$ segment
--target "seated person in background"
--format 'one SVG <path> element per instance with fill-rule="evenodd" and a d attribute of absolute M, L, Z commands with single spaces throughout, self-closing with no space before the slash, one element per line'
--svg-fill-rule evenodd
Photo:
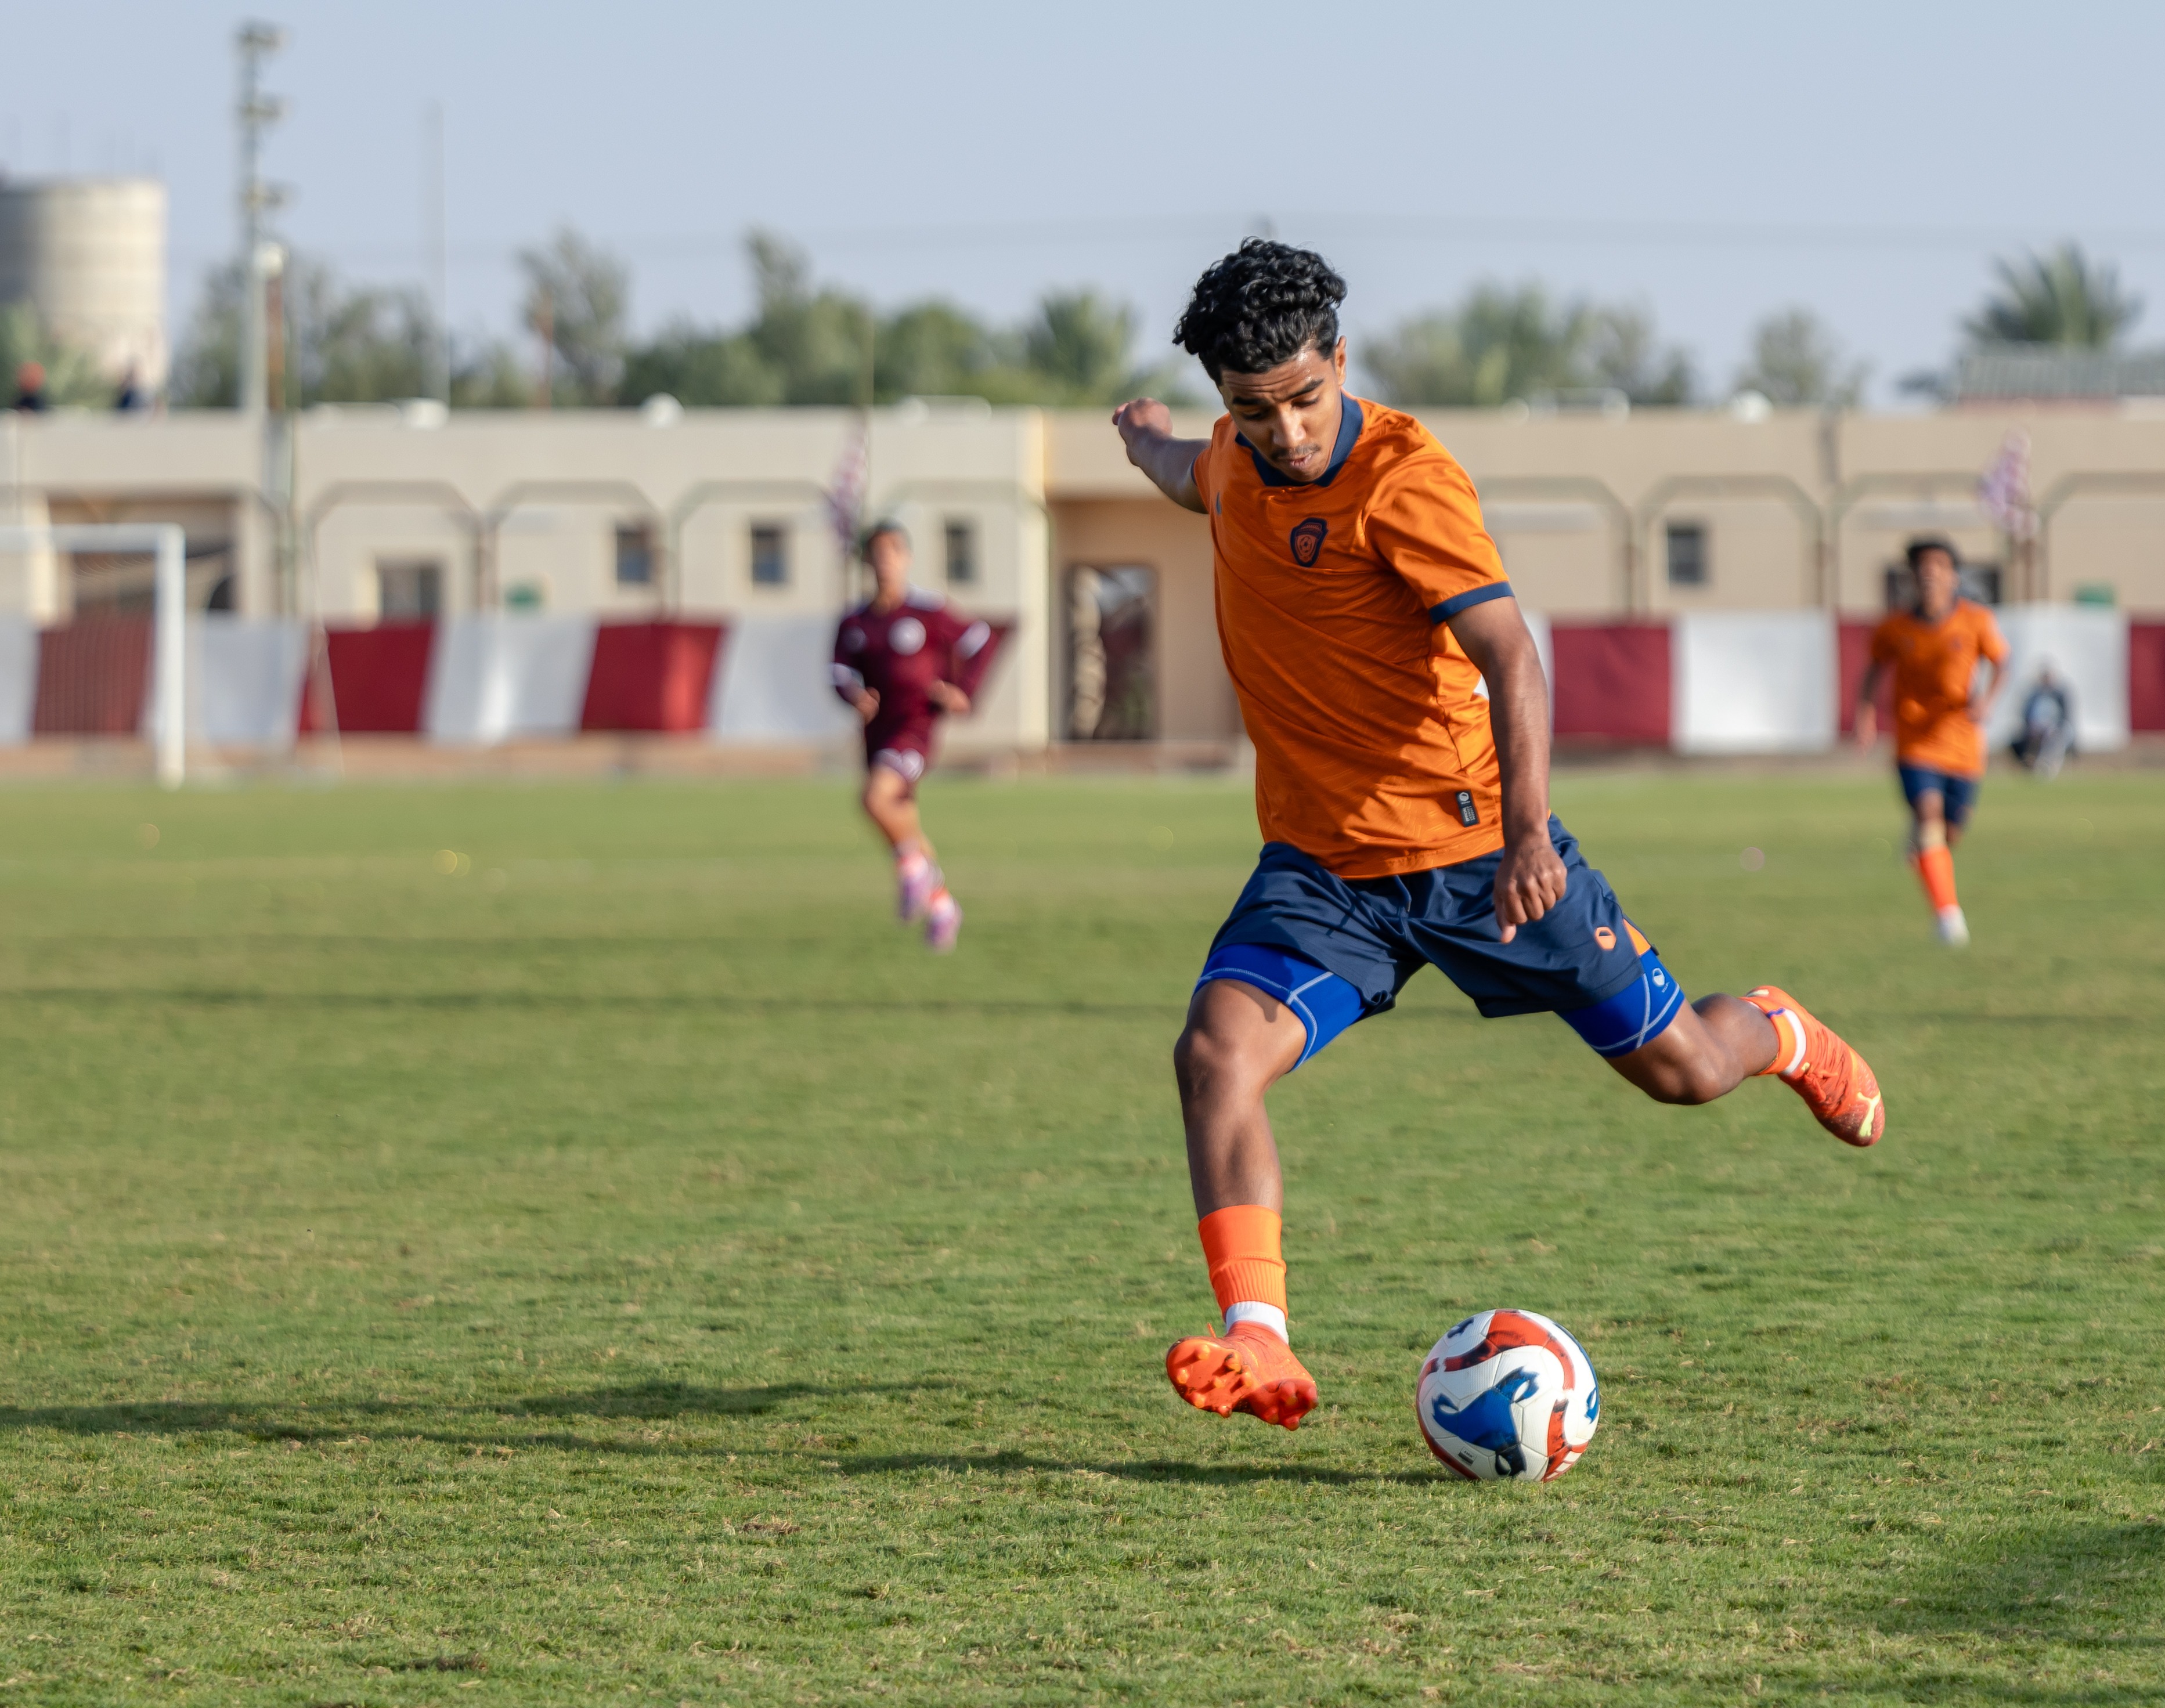
<path fill-rule="evenodd" d="M 2055 675 L 2049 662 L 2041 666 L 2038 676 L 2023 704 L 2022 727 L 2010 746 L 2012 754 L 2026 767 L 2048 778 L 2055 776 L 2073 746 L 2073 732 L 2072 698 L 2067 686 Z"/>
<path fill-rule="evenodd" d="M 43 366 L 37 361 L 26 360 L 18 366 L 16 377 L 17 393 L 12 409 L 26 413 L 41 413 L 47 409 L 46 375 Z"/>

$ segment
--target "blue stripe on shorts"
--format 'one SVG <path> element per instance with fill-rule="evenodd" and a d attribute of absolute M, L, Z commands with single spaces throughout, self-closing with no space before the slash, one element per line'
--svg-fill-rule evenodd
<path fill-rule="evenodd" d="M 1673 1020 L 1686 999 L 1681 985 L 1662 964 L 1651 946 L 1640 955 L 1641 978 L 1631 985 L 1590 1006 L 1561 1013 L 1560 1017 L 1599 1053 L 1606 1057 L 1622 1057 L 1655 1040 Z"/>
<path fill-rule="evenodd" d="M 1213 950 L 1196 983 L 1196 989 L 1214 980 L 1230 979 L 1249 984 L 1282 1001 L 1301 1020 L 1308 1041 L 1293 1067 L 1297 1068 L 1362 1017 L 1364 1006 L 1358 990 L 1343 977 L 1278 949 L 1256 944 L 1230 943 Z"/>

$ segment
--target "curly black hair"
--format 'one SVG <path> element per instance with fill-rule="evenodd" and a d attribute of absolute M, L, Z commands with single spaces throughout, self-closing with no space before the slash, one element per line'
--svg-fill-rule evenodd
<path fill-rule="evenodd" d="M 1215 262 L 1202 274 L 1174 330 L 1172 342 L 1199 358 L 1214 382 L 1226 371 L 1259 374 L 1313 347 L 1328 356 L 1340 337 L 1336 309 L 1347 293 L 1345 281 L 1315 252 L 1270 240 L 1249 237 L 1235 252 Z"/>

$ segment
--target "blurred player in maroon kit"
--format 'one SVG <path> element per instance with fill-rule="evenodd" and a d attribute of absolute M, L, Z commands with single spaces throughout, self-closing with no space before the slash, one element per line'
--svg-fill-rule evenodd
<path fill-rule="evenodd" d="M 899 524 L 883 520 L 867 530 L 861 553 L 875 575 L 877 590 L 869 603 L 847 613 L 838 627 L 832 669 L 835 690 L 863 720 L 867 766 L 861 805 L 895 851 L 900 918 L 924 920 L 926 945 L 936 953 L 952 950 L 959 931 L 962 912 L 946 886 L 931 844 L 922 830 L 914 790 L 931 762 L 936 721 L 944 714 L 964 714 L 990 656 L 991 627 L 954 614 L 943 598 L 910 587 L 910 540 Z"/>

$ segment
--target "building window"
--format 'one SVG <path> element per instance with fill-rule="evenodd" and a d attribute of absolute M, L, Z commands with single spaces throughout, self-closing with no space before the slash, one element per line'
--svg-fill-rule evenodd
<path fill-rule="evenodd" d="M 779 525 L 756 524 L 751 529 L 751 582 L 756 586 L 779 587 L 787 585 L 789 578 L 786 530 Z"/>
<path fill-rule="evenodd" d="M 379 560 L 377 565 L 378 619 L 387 623 L 434 620 L 440 613 L 443 576 L 442 565 L 432 560 Z"/>
<path fill-rule="evenodd" d="M 949 519 L 945 525 L 946 580 L 949 585 L 973 585 L 978 579 L 976 530 L 969 521 Z"/>
<path fill-rule="evenodd" d="M 1666 530 L 1667 569 L 1668 584 L 1672 587 L 1702 588 L 1709 584 L 1710 577 L 1706 530 L 1702 523 L 1668 523 Z"/>
<path fill-rule="evenodd" d="M 618 525 L 614 531 L 615 582 L 620 587 L 651 587 L 654 581 L 655 551 L 652 529 L 645 523 Z"/>

